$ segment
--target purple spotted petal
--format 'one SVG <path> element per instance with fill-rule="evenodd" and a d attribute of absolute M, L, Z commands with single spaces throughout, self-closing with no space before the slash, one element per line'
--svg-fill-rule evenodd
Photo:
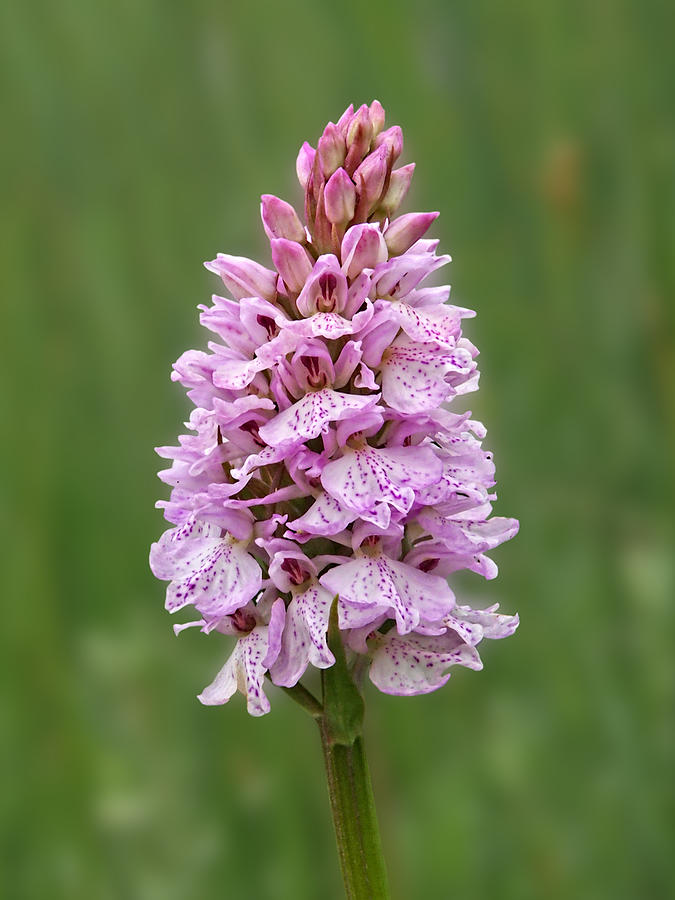
<path fill-rule="evenodd" d="M 297 536 L 305 533 L 311 535 L 332 536 L 343 530 L 353 521 L 356 516 L 354 512 L 344 508 L 337 499 L 326 493 L 322 492 L 305 514 L 290 522 L 289 527 Z"/>
<path fill-rule="evenodd" d="M 440 479 L 442 472 L 442 464 L 430 447 L 404 447 L 392 449 L 377 449 L 366 445 L 359 449 L 347 449 L 343 457 L 328 464 L 321 473 L 321 482 L 326 491 L 339 500 L 342 505 L 370 521 L 381 506 L 388 505 L 402 512 L 409 511 L 414 501 L 415 489 L 431 485 Z"/>
<path fill-rule="evenodd" d="M 318 312 L 305 319 L 293 322 L 286 326 L 285 332 L 306 338 L 319 337 L 331 340 L 336 340 L 347 335 L 356 334 L 368 324 L 373 315 L 373 306 L 368 300 L 365 308 L 356 313 L 351 320 L 346 318 L 335 312 Z"/>
<path fill-rule="evenodd" d="M 268 661 L 270 653 L 270 632 L 272 628 L 271 624 L 256 627 L 246 636 L 239 639 L 231 656 L 211 684 L 204 689 L 198 697 L 203 705 L 221 705 L 227 702 L 237 690 L 246 696 L 248 713 L 254 716 L 259 716 L 270 712 L 270 703 L 263 689 L 265 674 L 268 668 Z"/>
<path fill-rule="evenodd" d="M 379 554 L 372 557 L 363 557 L 331 569 L 319 578 L 320 583 L 340 599 L 340 628 L 359 628 L 373 621 L 384 612 L 390 612 L 395 617 L 399 633 L 408 634 L 419 622 L 421 617 L 437 621 L 450 612 L 454 605 L 454 596 L 445 580 Z"/>
<path fill-rule="evenodd" d="M 246 544 L 229 536 L 221 537 L 219 528 L 209 523 L 190 521 L 185 525 L 165 532 L 157 543 L 151 545 L 150 564 L 156 577 L 170 581 L 166 598 L 166 608 L 172 612 L 192 603 L 204 616 L 213 619 L 234 612 L 252 599 L 261 587 L 261 568 L 246 549 Z"/>
<path fill-rule="evenodd" d="M 460 665 L 476 670 L 482 669 L 482 663 L 475 648 L 465 642 L 452 630 L 440 636 L 410 634 L 403 637 L 393 632 L 378 636 L 369 673 L 370 679 L 381 692 L 401 696 L 408 696 L 429 693 L 443 686 L 451 676 L 446 670 L 452 665 Z"/>
<path fill-rule="evenodd" d="M 519 615 L 507 615 L 498 613 L 499 604 L 495 604 L 485 610 L 473 609 L 468 606 L 456 606 L 450 614 L 444 618 L 445 624 L 457 632 L 466 642 L 475 646 L 481 639 L 500 639 L 513 635 L 519 624 Z"/>
<path fill-rule="evenodd" d="M 449 378 L 460 376 L 468 376 L 476 366 L 469 352 L 463 348 L 445 349 L 437 343 L 419 343 L 406 336 L 400 338 L 384 353 L 380 369 L 382 373 L 382 395 L 387 404 L 395 409 L 408 413 L 413 413 L 436 409 L 456 391 Z"/>
<path fill-rule="evenodd" d="M 418 342 L 436 342 L 448 348 L 454 348 L 460 333 L 460 315 L 455 307 L 443 306 L 432 308 L 416 308 L 404 302 L 396 302 L 391 304 L 391 312 L 396 318 L 399 325 L 409 337 Z"/>
<path fill-rule="evenodd" d="M 282 412 L 260 429 L 260 437 L 272 447 L 291 446 L 303 443 L 316 437 L 324 431 L 330 423 L 373 407 L 379 399 L 379 395 L 357 396 L 337 392 L 331 389 L 325 389 L 308 394 L 295 404 Z"/>
<path fill-rule="evenodd" d="M 418 521 L 432 536 L 445 542 L 457 552 L 474 553 L 480 553 L 493 549 L 505 541 L 510 539 L 517 534 L 519 527 L 518 520 L 500 517 L 494 517 L 485 522 L 467 523 L 444 517 L 435 511 L 425 509 L 418 515 Z"/>
<path fill-rule="evenodd" d="M 335 660 L 327 645 L 326 638 L 333 596 L 320 585 L 314 584 L 305 591 L 294 596 L 289 605 L 286 614 L 286 621 L 279 655 L 271 671 L 271 677 L 276 685 L 291 687 L 297 683 L 309 664 L 321 669 L 331 667 Z"/>

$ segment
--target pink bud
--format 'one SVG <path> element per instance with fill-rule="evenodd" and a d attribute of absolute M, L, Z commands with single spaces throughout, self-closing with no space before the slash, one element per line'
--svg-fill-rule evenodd
<path fill-rule="evenodd" d="M 346 152 L 345 139 L 333 123 L 329 123 L 326 127 L 323 134 L 319 140 L 317 150 L 320 160 L 323 177 L 327 179 L 344 163 Z"/>
<path fill-rule="evenodd" d="M 354 114 L 353 104 L 350 104 L 336 124 L 336 127 L 344 137 L 346 135 L 347 129 Z"/>
<path fill-rule="evenodd" d="M 307 186 L 307 183 L 314 163 L 315 151 L 308 142 L 304 142 L 299 152 L 296 162 L 296 170 L 298 179 L 304 190 Z"/>
<path fill-rule="evenodd" d="M 391 216 L 398 208 L 408 192 L 415 168 L 415 163 L 412 163 L 398 169 L 393 170 L 391 174 L 388 187 L 386 192 L 380 203 L 380 208 L 383 212 L 385 216 Z"/>
<path fill-rule="evenodd" d="M 328 219 L 331 223 L 338 225 L 345 225 L 353 219 L 355 207 L 356 193 L 354 184 L 344 169 L 338 168 L 326 183 L 324 195 L 325 212 Z"/>
<path fill-rule="evenodd" d="M 427 213 L 411 213 L 403 215 L 391 222 L 384 233 L 384 237 L 390 256 L 396 256 L 405 252 L 420 238 L 425 234 L 431 224 L 438 216 L 439 212 L 431 212 Z"/>
<path fill-rule="evenodd" d="M 377 136 L 381 131 L 384 125 L 385 119 L 385 112 L 382 106 L 378 100 L 373 100 L 370 106 L 369 111 L 372 128 L 373 136 Z"/>
<path fill-rule="evenodd" d="M 344 167 L 350 175 L 354 171 L 369 150 L 372 138 L 372 127 L 368 107 L 363 104 L 353 117 L 348 127 L 346 138 L 347 154 Z"/>
<path fill-rule="evenodd" d="M 365 268 L 374 268 L 377 264 L 387 260 L 387 248 L 382 235 L 377 224 L 366 223 L 353 226 L 347 230 L 342 242 L 341 251 L 342 267 L 350 279 L 354 278 Z"/>
<path fill-rule="evenodd" d="M 393 163 L 401 154 L 403 147 L 403 138 L 400 126 L 393 126 L 378 135 L 375 141 L 375 147 L 378 148 L 384 146 L 388 147 L 391 152 L 391 162 Z"/>
<path fill-rule="evenodd" d="M 314 247 L 323 253 L 333 249 L 332 232 L 332 225 L 327 217 L 325 207 L 325 183 L 321 183 L 318 200 L 316 204 L 316 208 L 312 231 L 312 243 Z"/>
<path fill-rule="evenodd" d="M 223 254 L 218 254 L 215 260 L 204 263 L 207 269 L 219 275 L 228 289 L 236 300 L 255 296 L 272 302 L 276 296 L 276 273 L 247 258 Z"/>
<path fill-rule="evenodd" d="M 389 152 L 387 146 L 382 146 L 366 157 L 356 170 L 354 174 L 354 180 L 357 186 L 359 198 L 358 207 L 358 218 L 365 219 L 376 205 L 380 198 L 388 174 Z"/>
<path fill-rule="evenodd" d="M 291 292 L 299 293 L 312 270 L 312 264 L 307 254 L 299 243 L 282 238 L 271 240 L 271 249 L 273 262 L 286 285 Z"/>
<path fill-rule="evenodd" d="M 261 216 L 265 233 L 270 240 L 276 238 L 285 238 L 292 241 L 303 243 L 306 239 L 305 231 L 295 210 L 290 204 L 273 195 L 264 194 L 261 198 Z"/>

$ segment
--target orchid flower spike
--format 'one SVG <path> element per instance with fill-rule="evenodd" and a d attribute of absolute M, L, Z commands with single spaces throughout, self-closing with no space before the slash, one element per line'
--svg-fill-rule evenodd
<path fill-rule="evenodd" d="M 222 704 L 241 691 L 253 716 L 270 711 L 265 684 L 293 688 L 310 668 L 328 669 L 337 663 L 328 623 L 335 621 L 348 664 L 360 661 L 379 690 L 405 696 L 432 692 L 447 682 L 452 665 L 482 669 L 478 646 L 482 640 L 507 637 L 518 627 L 518 616 L 498 613 L 497 606 L 477 610 L 456 599 L 447 577 L 464 568 L 493 579 L 498 572 L 488 553 L 518 532 L 517 520 L 491 516 L 495 482 L 492 454 L 482 446 L 486 430 L 466 412 L 453 411 L 454 398 L 478 389 L 477 349 L 462 333 L 462 320 L 475 313 L 448 303 L 450 287 L 425 287 L 424 280 L 451 258 L 436 254 L 436 241 L 424 238 L 438 213 L 395 214 L 410 185 L 414 164 L 394 168 L 404 148 L 400 127 L 384 128 L 384 110 L 376 100 L 327 125 L 315 148 L 305 142 L 296 161 L 305 219 L 288 203 L 267 193 L 262 196 L 262 223 L 271 248 L 267 264 L 221 253 L 205 266 L 219 277 L 229 296 L 216 296 L 201 311 L 201 323 L 216 336 L 206 350 L 187 350 L 175 364 L 173 378 L 183 384 L 195 408 L 178 446 L 157 449 L 172 464 L 159 475 L 171 488 L 170 500 L 159 503 L 172 527 L 151 547 L 150 564 L 155 575 L 168 582 L 166 605 L 171 614 L 192 607 L 197 613 L 192 625 L 232 640 L 233 653 L 199 699 L 205 704 Z"/>

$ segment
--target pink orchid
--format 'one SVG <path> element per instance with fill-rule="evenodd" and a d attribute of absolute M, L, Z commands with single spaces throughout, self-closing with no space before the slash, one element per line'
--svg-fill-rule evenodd
<path fill-rule="evenodd" d="M 304 192 L 304 221 L 290 203 L 264 193 L 260 215 L 270 248 L 268 264 L 221 253 L 205 266 L 220 277 L 231 298 L 214 295 L 211 306 L 201 307 L 201 323 L 215 335 L 205 351 L 187 350 L 175 364 L 172 378 L 184 385 L 195 408 L 178 446 L 157 449 L 172 465 L 159 475 L 171 488 L 171 499 L 160 502 L 172 527 L 151 547 L 150 564 L 156 576 L 168 582 L 166 606 L 171 613 L 194 605 L 202 632 L 228 636 L 234 645 L 230 658 L 199 698 L 206 705 L 226 703 L 237 690 L 245 695 L 252 716 L 270 711 L 264 680 L 292 690 L 309 668 L 331 670 L 339 655 L 330 638 L 332 609 L 349 667 L 369 667 L 370 680 L 383 692 L 401 695 L 427 694 L 446 683 L 450 666 L 483 667 L 476 648 L 482 639 L 506 638 L 517 628 L 518 618 L 457 604 L 447 577 L 463 568 L 492 579 L 497 567 L 486 554 L 518 532 L 517 520 L 490 516 L 495 494 L 493 457 L 481 447 L 486 430 L 467 413 L 450 409 L 457 396 L 478 389 L 477 350 L 462 334 L 462 321 L 474 312 L 448 303 L 449 287 L 424 283 L 451 258 L 436 253 L 438 242 L 425 236 L 439 213 L 395 214 L 409 187 L 415 164 L 393 168 L 404 147 L 399 127 L 384 128 L 384 109 L 375 101 L 328 124 L 315 149 L 305 142 L 297 158 L 297 175 Z"/>

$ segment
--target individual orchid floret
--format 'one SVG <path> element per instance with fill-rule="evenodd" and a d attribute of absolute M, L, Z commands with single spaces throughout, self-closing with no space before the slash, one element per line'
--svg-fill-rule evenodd
<path fill-rule="evenodd" d="M 381 199 L 378 208 L 373 215 L 378 218 L 391 218 L 405 198 L 409 189 L 416 165 L 412 163 L 400 168 L 392 170 L 387 188 Z"/>
<path fill-rule="evenodd" d="M 276 238 L 271 240 L 271 255 L 276 268 L 288 289 L 296 295 L 301 291 L 308 276 L 312 270 L 312 262 L 308 254 L 299 243 L 283 238 Z"/>
<path fill-rule="evenodd" d="M 157 448 L 171 464 L 159 474 L 172 493 L 160 504 L 171 526 L 151 548 L 150 563 L 155 576 L 168 582 L 165 605 L 173 613 L 194 606 L 198 620 L 176 624 L 176 633 L 191 625 L 233 646 L 221 671 L 199 697 L 203 704 L 217 705 L 242 692 L 252 716 L 270 710 L 265 683 L 297 692 L 311 670 L 364 672 L 382 692 L 403 695 L 426 693 L 446 684 L 452 665 L 480 670 L 479 642 L 512 635 L 519 619 L 455 600 L 454 572 L 467 569 L 489 580 L 498 573 L 490 552 L 517 533 L 517 520 L 491 515 L 495 496 L 493 456 L 483 446 L 486 430 L 457 404 L 478 386 L 477 349 L 461 331 L 472 311 L 449 303 L 450 287 L 428 282 L 450 259 L 427 234 L 439 213 L 416 212 L 394 217 L 410 186 L 415 164 L 394 167 L 404 148 L 399 126 L 385 127 L 384 109 L 374 100 L 328 124 L 314 146 L 303 144 L 295 167 L 304 195 L 304 221 L 291 203 L 268 193 L 261 196 L 261 219 L 269 245 L 266 264 L 222 253 L 205 266 L 220 277 L 229 296 L 213 295 L 211 306 L 200 306 L 200 321 L 212 334 L 206 351 L 186 351 L 175 364 L 172 378 L 184 386 L 194 407 L 178 446 Z"/>
<path fill-rule="evenodd" d="M 341 246 L 341 253 L 342 267 L 349 278 L 354 279 L 365 269 L 373 269 L 380 263 L 386 262 L 388 253 L 384 238 L 378 224 L 364 224 L 351 227 L 346 233 Z"/>
<path fill-rule="evenodd" d="M 384 239 L 390 256 L 394 256 L 402 254 L 409 249 L 422 237 L 439 214 L 435 212 L 428 213 L 409 213 L 399 217 L 389 224 L 384 232 Z"/>
<path fill-rule="evenodd" d="M 327 181 L 324 192 L 324 204 L 326 217 L 332 225 L 344 226 L 354 218 L 356 201 L 356 187 L 344 168 L 338 168 Z"/>
<path fill-rule="evenodd" d="M 269 239 L 282 238 L 301 243 L 305 241 L 305 231 L 295 210 L 290 204 L 272 195 L 266 195 L 261 196 L 261 216 L 265 233 Z"/>
<path fill-rule="evenodd" d="M 205 263 L 206 268 L 219 275 L 236 300 L 240 300 L 246 297 L 255 296 L 272 301 L 276 296 L 276 274 L 265 267 L 249 259 L 219 253 L 215 260 Z"/>
<path fill-rule="evenodd" d="M 246 696 L 248 712 L 255 717 L 270 712 L 270 703 L 263 689 L 265 674 L 274 664 L 279 656 L 286 615 L 284 601 L 278 598 L 267 612 L 262 605 L 253 608 L 238 617 L 236 622 L 222 628 L 223 632 L 237 635 L 237 642 L 230 658 L 225 664 L 212 683 L 201 692 L 198 699 L 205 705 L 220 705 L 227 702 L 237 690 Z"/>
<path fill-rule="evenodd" d="M 318 158 L 322 174 L 325 179 L 329 179 L 334 172 L 344 164 L 346 153 L 346 143 L 344 137 L 333 123 L 329 123 L 317 144 Z"/>

